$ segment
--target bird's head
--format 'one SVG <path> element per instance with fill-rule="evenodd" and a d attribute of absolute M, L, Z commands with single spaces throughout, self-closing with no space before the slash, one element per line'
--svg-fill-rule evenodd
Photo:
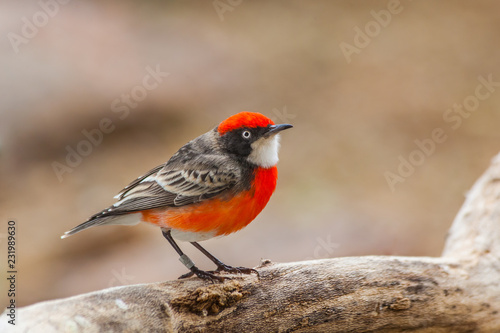
<path fill-rule="evenodd" d="M 244 158 L 249 162 L 259 167 L 268 168 L 275 166 L 278 162 L 279 140 L 279 134 L 277 133 L 294 126 L 287 124 L 283 124 L 277 125 L 269 118 L 259 113 L 247 112 L 241 112 L 223 121 L 216 129 L 218 133 L 222 148 L 231 153 Z"/>

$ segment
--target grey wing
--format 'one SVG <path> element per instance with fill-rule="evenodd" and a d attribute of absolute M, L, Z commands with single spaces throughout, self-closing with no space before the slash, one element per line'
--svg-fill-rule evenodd
<path fill-rule="evenodd" d="M 96 226 L 110 224 L 135 224 L 139 222 L 138 218 L 136 222 L 124 222 L 123 217 L 127 217 L 127 214 L 139 211 L 161 207 L 167 205 L 174 200 L 175 195 L 164 191 L 156 182 L 143 181 L 154 173 L 150 173 L 149 176 L 141 177 L 129 185 L 119 194 L 120 200 L 112 206 L 92 216 L 86 221 L 70 230 L 65 233 L 62 238 L 68 237 L 83 230 Z"/>
<path fill-rule="evenodd" d="M 233 188 L 242 179 L 242 172 L 236 161 L 217 153 L 216 148 L 209 144 L 211 136 L 218 135 L 215 131 L 211 131 L 193 140 L 184 146 L 165 164 L 160 165 L 133 181 L 116 196 L 118 200 L 115 204 L 90 217 L 87 221 L 67 232 L 63 237 L 67 237 L 78 232 L 97 225 L 114 224 L 131 224 L 138 223 L 139 218 L 133 213 L 157 208 L 182 206 L 203 201 L 225 193 L 230 193 Z"/>
<path fill-rule="evenodd" d="M 167 163 L 151 170 L 144 176 L 140 177 L 122 190 L 118 196 L 119 201 L 112 206 L 92 216 L 85 222 L 65 233 L 64 238 L 91 227 L 106 224 L 127 224 L 122 222 L 118 222 L 120 218 L 128 214 L 140 211 L 164 207 L 177 207 L 203 201 L 228 191 L 237 183 L 239 175 L 236 168 L 231 168 L 229 163 L 216 168 L 214 163 L 200 164 L 192 164 L 190 169 L 182 169 L 174 168 Z M 214 157 L 213 162 L 220 157 Z M 210 162 L 210 158 L 204 160 Z"/>
<path fill-rule="evenodd" d="M 188 168 L 173 167 L 168 165 L 164 165 L 160 168 L 155 168 L 156 171 L 135 181 L 121 191 L 118 197 L 119 201 L 115 203 L 112 207 L 95 216 L 119 215 L 137 211 L 146 210 L 163 207 L 177 207 L 203 201 L 218 195 L 230 189 L 237 183 L 239 176 L 237 168 L 223 167 L 215 167 L 213 163 L 210 163 L 211 159 L 205 156 L 206 162 L 202 164 L 193 164 Z M 214 156 L 213 160 L 220 159 L 220 157 Z"/>
<path fill-rule="evenodd" d="M 152 169 L 145 174 L 139 177 L 133 181 L 121 190 L 119 194 L 117 194 L 114 198 L 118 199 L 122 199 L 125 194 L 131 189 L 135 187 L 140 183 L 146 178 L 153 174 L 155 174 L 159 171 L 165 167 L 165 163 L 160 165 Z"/>
<path fill-rule="evenodd" d="M 213 168 L 205 169 L 194 168 L 187 170 L 171 170 L 161 171 L 156 177 L 156 181 L 166 192 L 176 194 L 173 203 L 174 207 L 199 202 L 214 197 L 231 188 L 235 185 L 238 179 L 238 175 L 234 172 L 229 170 L 221 170 Z"/>

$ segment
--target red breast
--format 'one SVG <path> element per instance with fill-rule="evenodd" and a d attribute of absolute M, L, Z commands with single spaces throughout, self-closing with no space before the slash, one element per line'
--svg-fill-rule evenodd
<path fill-rule="evenodd" d="M 191 232 L 215 232 L 215 236 L 227 235 L 243 228 L 251 222 L 266 206 L 276 187 L 277 178 L 278 174 L 276 166 L 269 168 L 256 168 L 254 172 L 254 179 L 249 190 L 240 193 L 229 199 L 216 198 L 199 203 L 181 207 L 150 210 L 142 211 L 142 220 L 156 225 L 162 227 Z"/>

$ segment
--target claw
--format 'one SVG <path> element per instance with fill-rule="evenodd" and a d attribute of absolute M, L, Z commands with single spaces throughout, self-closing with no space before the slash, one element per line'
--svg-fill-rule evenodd
<path fill-rule="evenodd" d="M 191 272 L 185 274 L 179 277 L 179 279 L 189 278 L 190 277 L 194 275 L 204 280 L 209 280 L 213 282 L 223 282 L 227 279 L 231 279 L 227 277 L 218 276 L 214 274 L 211 272 L 203 271 L 195 267 L 193 267 Z"/>
<path fill-rule="evenodd" d="M 252 268 L 238 267 L 233 267 L 225 264 L 221 264 L 220 266 L 219 264 L 215 272 L 213 273 L 219 273 L 222 271 L 238 274 L 250 274 L 254 273 L 259 277 L 261 276 L 260 275 L 258 271 Z"/>
<path fill-rule="evenodd" d="M 193 272 L 189 272 L 187 273 L 182 275 L 177 279 L 183 279 L 188 278 L 194 275 L 194 273 Z"/>

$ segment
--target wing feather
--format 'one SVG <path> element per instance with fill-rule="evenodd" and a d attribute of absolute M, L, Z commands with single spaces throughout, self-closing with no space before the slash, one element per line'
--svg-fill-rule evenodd
<path fill-rule="evenodd" d="M 166 165 L 162 164 L 152 169 L 145 174 L 139 177 L 133 181 L 121 190 L 114 198 L 118 199 L 122 199 L 125 194 L 131 189 L 135 187 L 145 179 L 153 174 L 157 173 L 160 170 Z"/>
<path fill-rule="evenodd" d="M 196 163 L 190 163 L 182 168 L 172 166 L 168 163 L 157 167 L 145 175 L 134 181 L 120 192 L 119 201 L 113 205 L 111 209 L 105 210 L 103 216 L 129 213 L 135 211 L 146 210 L 163 207 L 176 207 L 191 204 L 212 198 L 232 188 L 238 180 L 237 168 L 225 167 L 224 163 L 220 165 L 220 156 L 205 155 L 203 159 L 198 159 Z M 215 159 L 219 163 L 213 163 Z"/>
<path fill-rule="evenodd" d="M 236 161 L 229 157 L 213 152 L 213 146 L 209 146 L 199 137 L 183 147 L 166 163 L 152 169 L 142 176 L 134 180 L 115 196 L 118 200 L 114 205 L 92 216 L 85 222 L 66 233 L 65 237 L 93 226 L 116 223 L 124 215 L 140 211 L 166 207 L 178 207 L 204 201 L 231 191 L 242 177 L 241 170 L 238 166 Z M 204 135 L 218 135 L 210 132 Z"/>

